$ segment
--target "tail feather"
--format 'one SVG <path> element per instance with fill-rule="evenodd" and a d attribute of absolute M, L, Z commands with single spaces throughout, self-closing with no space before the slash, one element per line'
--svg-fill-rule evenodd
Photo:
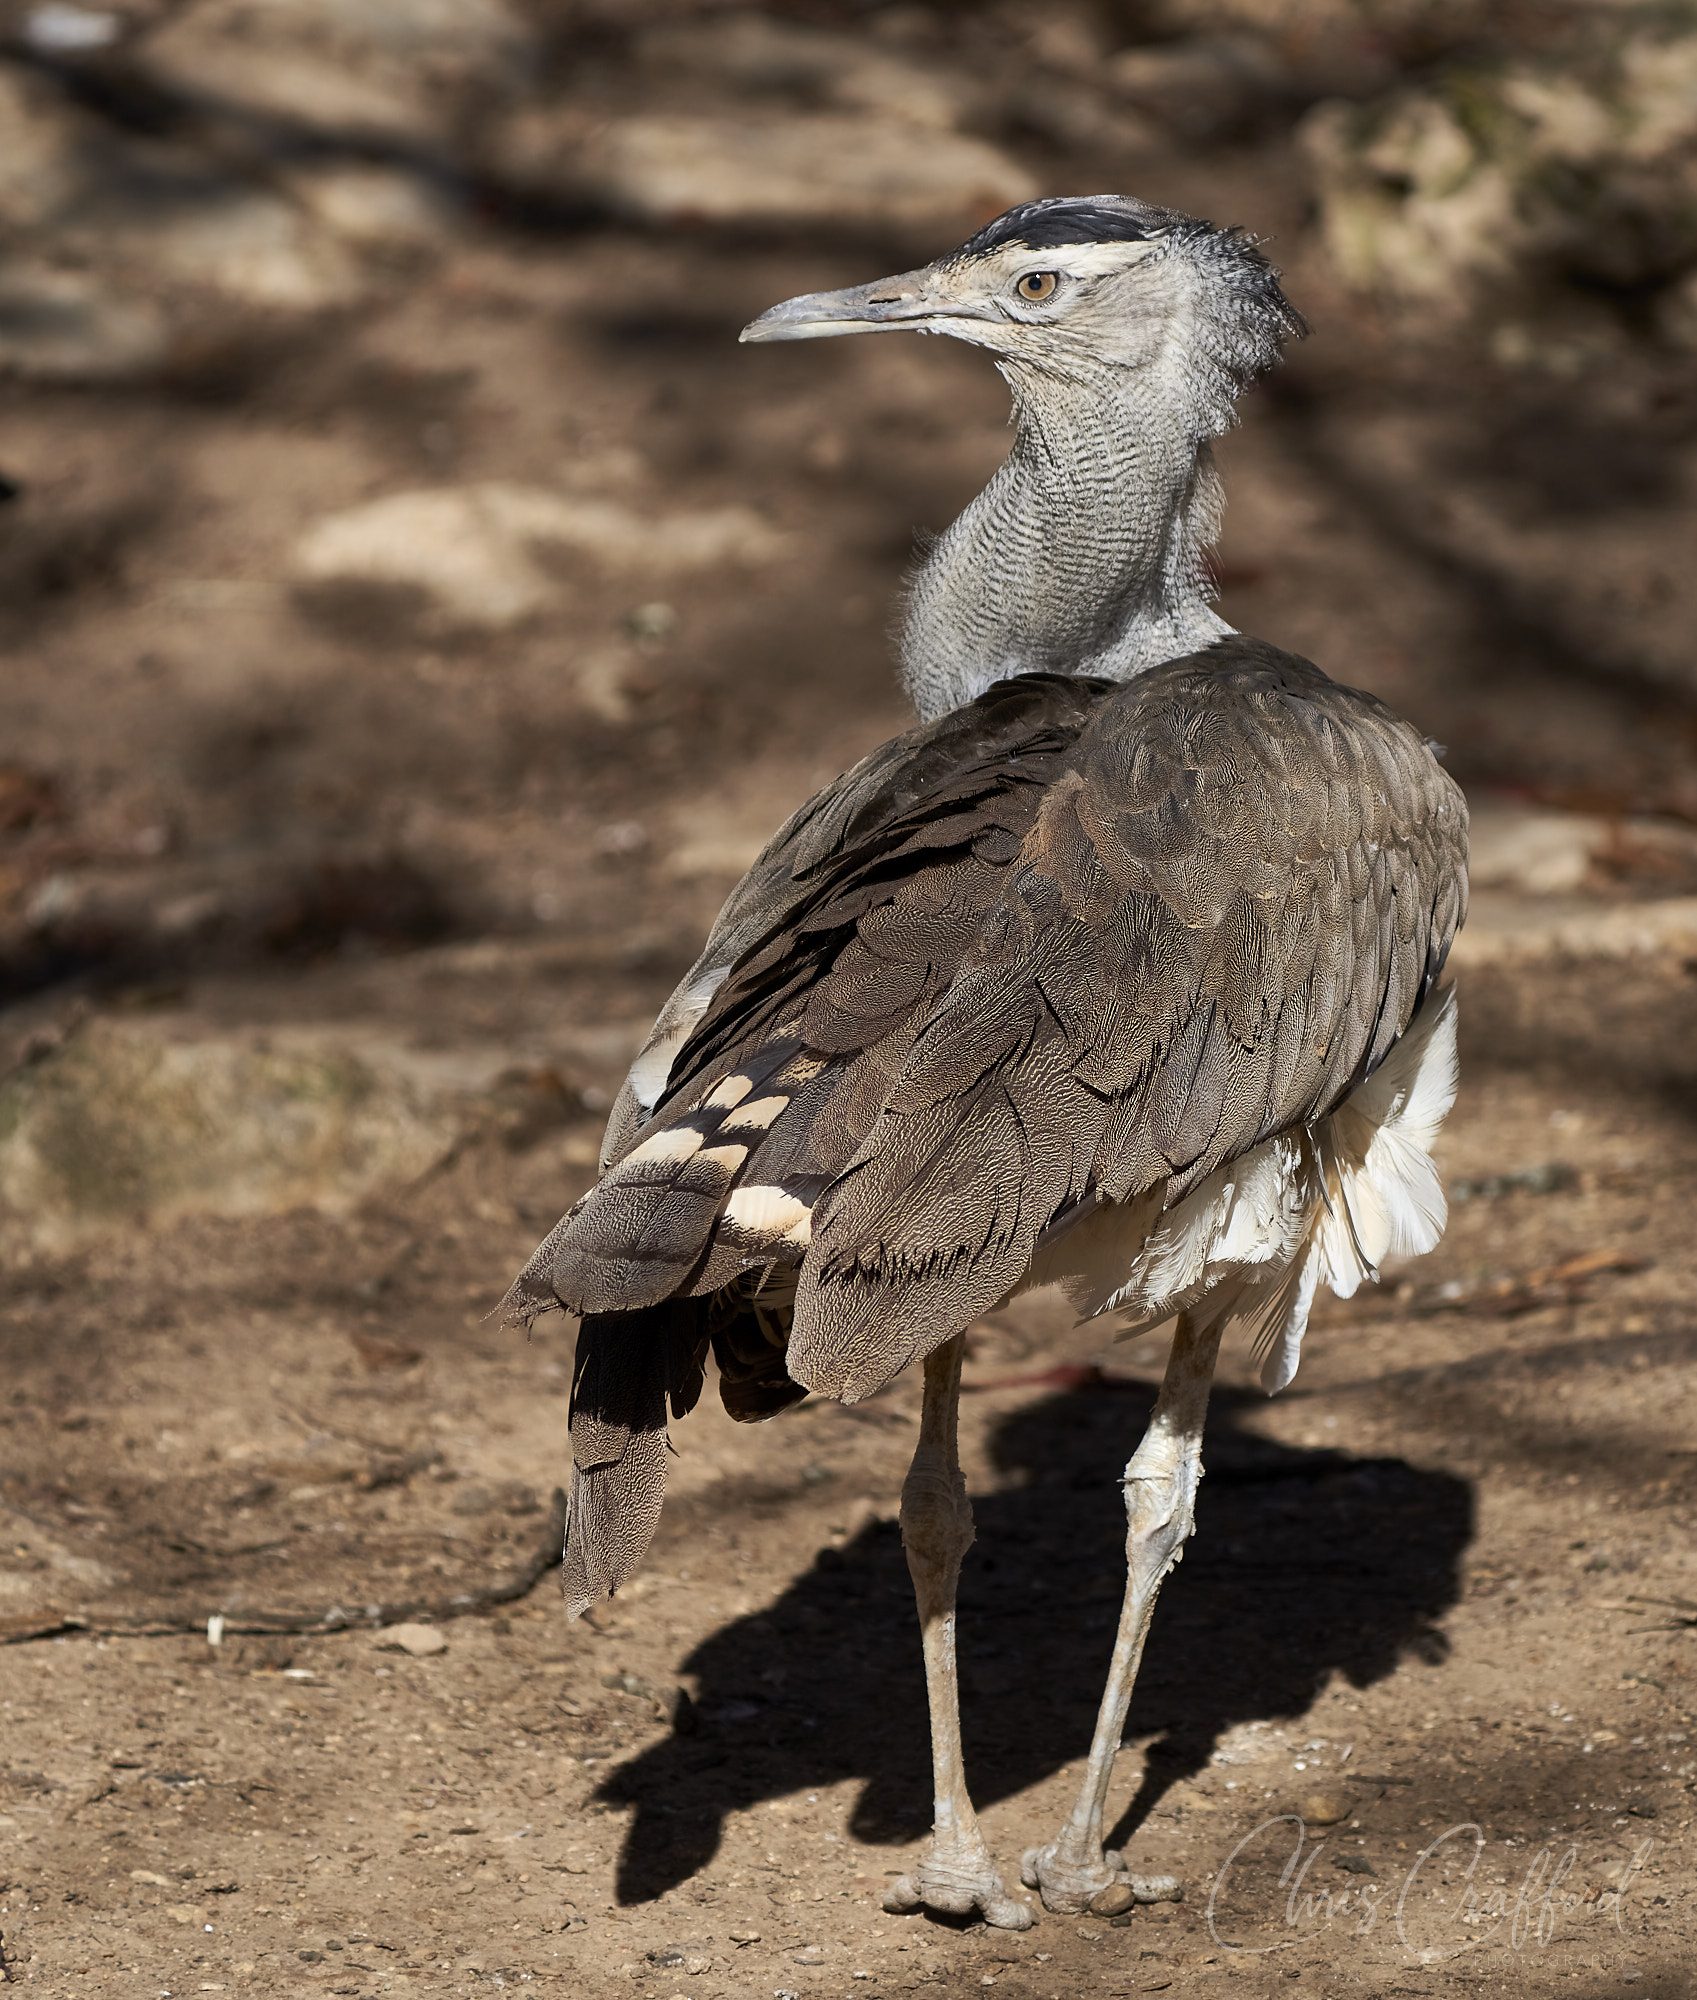
<path fill-rule="evenodd" d="M 563 1582 L 570 1617 L 617 1590 L 644 1557 L 660 1518 L 667 1477 L 667 1419 L 686 1416 L 702 1393 L 706 1355 L 712 1348 L 724 1408 L 739 1422 L 761 1421 L 800 1400 L 808 1392 L 788 1375 L 785 1359 L 794 1283 L 761 1284 L 753 1276 L 720 1295 L 674 1299 L 642 1310 L 587 1315 L 580 1324 L 571 1399 L 570 1427 L 574 1462 L 564 1551 Z"/>
<path fill-rule="evenodd" d="M 562 1581 L 571 1618 L 618 1588 L 642 1560 L 657 1526 L 665 1493 L 668 1413 L 682 1418 L 700 1397 L 709 1338 L 706 1301 L 686 1298 L 647 1311 L 585 1316 L 579 1330 L 569 1416 L 575 1467 L 568 1510 Z"/>
<path fill-rule="evenodd" d="M 824 1066 L 790 1037 L 773 1043 L 690 1099 L 668 1104 L 541 1245 L 503 1301 L 508 1317 L 526 1322 L 558 1305 L 589 1315 L 646 1310 L 674 1297 L 717 1290 L 757 1264 L 799 1263 L 808 1243 L 812 1189 L 764 1179 L 759 1162 L 764 1149 L 776 1157 L 793 1155 L 796 1133 L 784 1124 L 791 1105 Z"/>

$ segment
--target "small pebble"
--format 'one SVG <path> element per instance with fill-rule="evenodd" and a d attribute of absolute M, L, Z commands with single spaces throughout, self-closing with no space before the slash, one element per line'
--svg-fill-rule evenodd
<path fill-rule="evenodd" d="M 1106 1885 L 1092 1896 L 1088 1905 L 1089 1911 L 1096 1916 L 1115 1917 L 1131 1909 L 1136 1899 L 1130 1886 L 1123 1882 L 1114 1882 Z"/>
<path fill-rule="evenodd" d="M 415 1658 L 424 1658 L 439 1655 L 448 1649 L 448 1638 L 438 1627 L 415 1623 L 401 1623 L 382 1629 L 375 1643 L 380 1650 L 403 1652 Z"/>
<path fill-rule="evenodd" d="M 1355 1801 L 1351 1794 L 1341 1789 L 1320 1789 L 1304 1795 L 1298 1802 L 1298 1810 L 1303 1820 L 1312 1825 L 1327 1826 L 1336 1824 L 1348 1818 L 1354 1809 Z"/>

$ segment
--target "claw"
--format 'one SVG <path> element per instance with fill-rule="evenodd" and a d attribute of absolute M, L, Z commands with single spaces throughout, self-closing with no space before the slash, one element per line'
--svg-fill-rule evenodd
<path fill-rule="evenodd" d="M 1122 1854 L 1114 1850 L 1104 1850 L 1104 1861 L 1115 1873 L 1115 1878 L 1130 1889 L 1136 1904 L 1143 1905 L 1165 1902 L 1181 1902 L 1184 1898 L 1184 1888 L 1179 1878 L 1170 1874 L 1142 1875 L 1130 1871 L 1125 1865 Z"/>

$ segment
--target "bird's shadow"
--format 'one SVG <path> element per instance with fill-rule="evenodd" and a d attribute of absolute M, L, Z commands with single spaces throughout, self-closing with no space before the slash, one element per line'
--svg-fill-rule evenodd
<path fill-rule="evenodd" d="M 1201 1769 L 1232 1724 L 1302 1715 L 1335 1673 L 1362 1687 L 1388 1674 L 1406 1653 L 1441 1659 L 1447 1644 L 1435 1622 L 1457 1601 L 1460 1559 L 1473 1531 L 1472 1491 L 1465 1481 L 1397 1459 L 1288 1448 L 1243 1428 L 1240 1413 L 1258 1397 L 1222 1388 L 1210 1416 L 1195 1539 L 1161 1594 L 1127 1732 L 1152 1737 L 1141 1783 L 1114 1836 L 1132 1833 L 1169 1787 Z M 910 1585 L 897 1526 L 881 1521 L 828 1550 L 771 1605 L 714 1631 L 682 1664 L 700 1688 L 691 1723 L 610 1772 L 596 1794 L 603 1804 L 635 1808 L 618 1868 L 620 1902 L 647 1902 L 688 1879 L 714 1857 L 728 1816 L 760 1801 L 850 1780 L 863 1781 L 851 1822 L 855 1837 L 880 1844 L 912 1840 L 930 1824 L 927 1713 Z M 998 1487 L 974 1498 L 977 1541 L 963 1573 L 959 1622 L 968 1778 L 981 1807 L 1029 1787 L 1085 1750 L 1123 1591 L 1124 1521 L 1117 1474 L 1148 1417 L 1153 1391 L 1127 1384 L 1124 1394 L 1074 1388 L 1010 1412 L 989 1440 Z"/>

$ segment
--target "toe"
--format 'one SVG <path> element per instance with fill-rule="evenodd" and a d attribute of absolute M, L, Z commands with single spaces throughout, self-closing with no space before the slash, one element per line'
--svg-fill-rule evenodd
<path fill-rule="evenodd" d="M 939 1915 L 970 1918 L 977 1915 L 993 1927 L 1015 1930 L 1029 1929 L 1035 1920 L 1034 1911 L 1023 1901 L 1009 1895 L 999 1874 L 992 1868 L 976 1869 L 970 1873 L 933 1857 L 916 1872 L 895 1878 L 884 1893 L 881 1906 L 891 1914 L 909 1914 L 923 1909 Z"/>
<path fill-rule="evenodd" d="M 893 1914 L 910 1914 L 923 1907 L 923 1898 L 912 1875 L 905 1875 L 894 1880 L 886 1890 L 882 1899 L 882 1909 Z"/>
<path fill-rule="evenodd" d="M 1026 1886 L 1038 1889 L 1045 1908 L 1056 1914 L 1120 1914 L 1137 1903 L 1178 1899 L 1181 1892 L 1174 1878 L 1133 1876 L 1124 1869 L 1122 1856 L 1110 1850 L 1095 1860 L 1087 1856 L 1064 1856 L 1055 1845 L 1027 1850 L 1022 1858 L 1021 1877 Z"/>

